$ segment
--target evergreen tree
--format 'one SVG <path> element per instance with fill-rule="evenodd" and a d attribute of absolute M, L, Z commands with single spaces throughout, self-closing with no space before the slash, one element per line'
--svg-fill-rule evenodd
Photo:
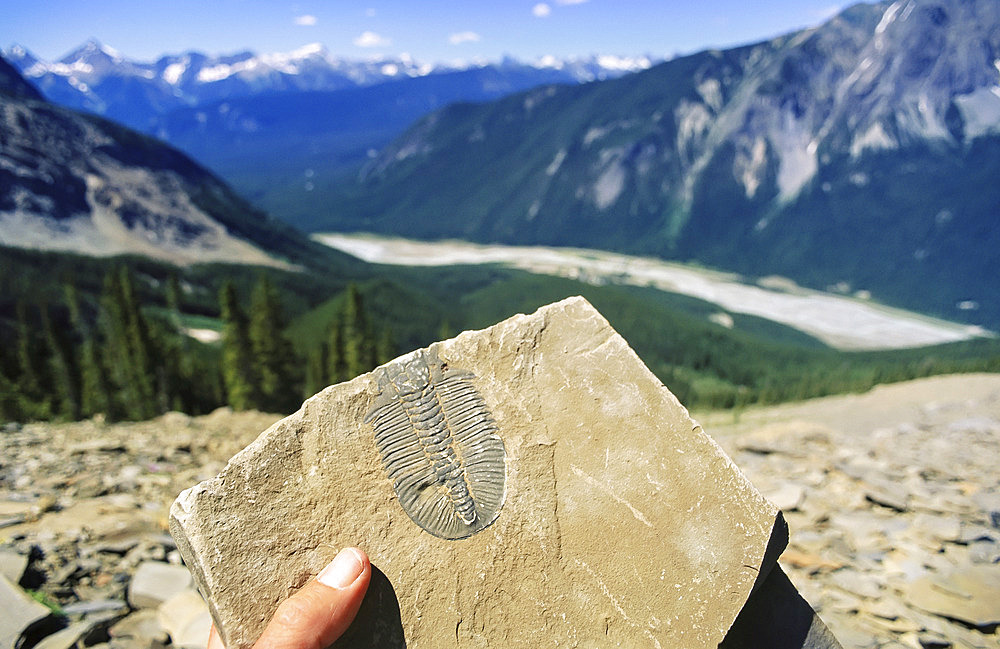
<path fill-rule="evenodd" d="M 390 327 L 385 326 L 380 329 L 378 337 L 375 344 L 375 364 L 380 365 L 384 364 L 395 358 L 398 354 L 397 348 Z"/>
<path fill-rule="evenodd" d="M 326 346 L 321 344 L 307 356 L 306 368 L 303 392 L 303 397 L 307 398 L 315 394 L 328 385 L 326 379 L 327 359 Z"/>
<path fill-rule="evenodd" d="M 348 285 L 343 305 L 342 330 L 346 379 L 352 378 L 370 370 L 375 366 L 375 351 L 374 336 L 364 308 L 362 297 L 356 285 L 352 283 Z"/>
<path fill-rule="evenodd" d="M 338 309 L 332 322 L 326 347 L 326 355 L 327 381 L 331 384 L 339 383 L 347 379 L 347 371 L 345 361 L 345 353 L 343 341 L 343 321 L 342 314 Z"/>
<path fill-rule="evenodd" d="M 11 421 L 18 421 L 22 419 L 19 395 L 17 387 L 13 381 L 9 379 L 0 366 L 0 423 Z"/>
<path fill-rule="evenodd" d="M 79 356 L 80 376 L 80 403 L 81 415 L 85 417 L 101 414 L 106 416 L 113 417 L 114 412 L 112 408 L 113 397 L 107 374 L 102 364 L 98 344 L 95 340 L 93 333 L 87 333 L 81 344 Z"/>
<path fill-rule="evenodd" d="M 255 380 L 247 318 L 239 304 L 234 284 L 228 279 L 220 289 L 220 307 L 223 324 L 221 369 L 228 405 L 235 410 L 245 410 L 257 406 L 257 396 L 254 388 Z"/>
<path fill-rule="evenodd" d="M 272 412 L 288 412 L 293 409 L 297 393 L 292 384 L 291 367 L 294 352 L 283 332 L 285 323 L 279 299 L 276 291 L 266 276 L 262 275 L 255 286 L 251 300 L 249 334 L 259 398 L 259 408 Z"/>
<path fill-rule="evenodd" d="M 16 378 L 16 390 L 18 402 L 18 409 L 22 418 L 30 420 L 45 420 L 52 417 L 52 405 L 50 395 L 46 389 L 43 371 L 44 359 L 32 327 L 29 323 L 26 304 L 19 301 L 16 306 L 18 338 L 17 343 L 17 358 L 18 372 Z"/>
<path fill-rule="evenodd" d="M 126 418 L 136 420 L 149 418 L 165 409 L 157 387 L 158 369 L 155 362 L 156 356 L 147 322 L 139 307 L 132 276 L 128 268 L 123 266 L 116 271 L 109 272 L 105 279 L 104 294 L 102 298 L 102 326 L 104 333 L 104 358 L 117 399 L 113 402 L 110 415 L 115 418 L 120 414 Z"/>
<path fill-rule="evenodd" d="M 112 391 L 108 381 L 107 374 L 101 363 L 101 356 L 95 330 L 86 323 L 81 310 L 78 292 L 74 284 L 67 282 L 64 286 L 65 301 L 69 314 L 75 342 L 79 389 L 79 416 L 90 417 L 99 414 L 109 414 L 111 410 Z"/>
<path fill-rule="evenodd" d="M 179 331 L 182 327 L 180 316 L 181 312 L 181 290 L 178 277 L 176 273 L 171 273 L 168 278 L 166 289 L 166 303 L 171 316 L 171 323 L 175 329 Z"/>
<path fill-rule="evenodd" d="M 71 343 L 66 341 L 64 337 L 57 335 L 48 308 L 43 308 L 41 312 L 43 333 L 48 352 L 47 356 L 54 404 L 54 414 L 61 418 L 69 420 L 76 420 L 80 417 L 79 385 L 77 379 L 77 370 L 69 347 Z"/>

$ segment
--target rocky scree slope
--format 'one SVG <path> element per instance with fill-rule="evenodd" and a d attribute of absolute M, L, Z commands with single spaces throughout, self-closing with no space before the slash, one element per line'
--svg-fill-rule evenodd
<path fill-rule="evenodd" d="M 736 423 L 731 410 L 696 417 L 764 494 L 782 509 L 789 524 L 789 544 L 779 562 L 846 649 L 918 647 L 993 648 L 1000 646 L 997 625 L 1000 620 L 1000 486 L 994 465 L 1000 441 L 1000 375 L 971 375 L 940 377 L 881 387 L 868 393 L 744 411 Z M 171 538 L 165 532 L 168 507 L 180 490 L 219 473 L 226 461 L 279 418 L 273 415 L 222 409 L 200 418 L 171 413 L 150 421 L 109 425 L 98 419 L 68 424 L 9 424 L 0 431 L 0 572 L 9 577 L 13 594 L 28 589 L 46 594 L 67 616 L 53 616 L 24 632 L 24 619 L 0 615 L 0 637 L 24 635 L 31 643 L 62 628 L 73 630 L 49 642 L 122 649 L 161 647 L 169 636 L 174 646 L 205 646 L 209 612 L 193 592 Z"/>
<path fill-rule="evenodd" d="M 880 299 L 983 325 L 1000 324 L 1000 307 L 988 298 L 1000 289 L 994 268 L 1000 263 L 1000 185 L 994 181 L 1000 171 L 1000 5 L 990 0 L 943 3 L 932 0 L 905 0 L 852 7 L 818 27 L 753 45 L 683 57 L 626 77 L 582 86 L 540 88 L 485 105 L 455 105 L 426 117 L 374 159 L 358 181 L 343 187 L 344 198 L 329 217 L 318 216 L 308 229 L 351 229 L 425 238 L 456 237 L 480 241 L 597 247 L 698 261 L 757 276 L 778 273 L 814 287 L 869 291 Z"/>

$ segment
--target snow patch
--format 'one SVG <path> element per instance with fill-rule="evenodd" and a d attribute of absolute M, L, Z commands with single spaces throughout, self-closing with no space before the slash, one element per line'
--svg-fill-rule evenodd
<path fill-rule="evenodd" d="M 169 85 L 176 85 L 180 80 L 188 66 L 186 59 L 184 62 L 177 62 L 169 65 L 163 70 L 162 77 Z"/>
<path fill-rule="evenodd" d="M 197 78 L 199 82 L 210 83 L 220 81 L 236 73 L 236 66 L 225 64 L 219 64 L 212 66 L 204 67 L 199 72 Z"/>
<path fill-rule="evenodd" d="M 989 88 L 982 87 L 968 94 L 957 96 L 954 100 L 962 115 L 965 125 L 965 138 L 972 138 L 1000 130 L 1000 85 Z"/>
<path fill-rule="evenodd" d="M 858 158 L 865 150 L 875 150 L 893 149 L 897 146 L 895 142 L 886 132 L 881 123 L 877 122 L 873 124 L 863 133 L 855 135 L 850 148 L 852 158 Z"/>
<path fill-rule="evenodd" d="M 567 153 L 566 149 L 560 149 L 545 170 L 546 176 L 554 176 L 558 171 L 566 157 Z"/>
<path fill-rule="evenodd" d="M 884 13 L 880 21 L 875 29 L 875 35 L 882 35 L 888 27 L 893 21 L 899 11 L 902 7 L 902 2 L 897 1 L 892 4 Z"/>

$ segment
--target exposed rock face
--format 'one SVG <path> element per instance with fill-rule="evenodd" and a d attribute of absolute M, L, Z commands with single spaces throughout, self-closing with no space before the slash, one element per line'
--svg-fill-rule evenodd
<path fill-rule="evenodd" d="M 177 150 L 106 121 L 78 114 L 45 102 L 5 61 L 0 70 L 0 245 L 74 252 L 99 256 L 134 253 L 178 263 L 220 261 L 290 267 L 270 253 L 276 249 L 305 244 L 304 237 L 293 235 L 238 199 L 221 182 Z"/>
<path fill-rule="evenodd" d="M 250 646 L 280 601 L 318 572 L 342 546 L 358 544 L 367 550 L 376 569 L 367 605 L 344 644 L 367 647 L 376 638 L 389 645 L 428 646 L 594 646 L 715 647 L 723 640 L 758 580 L 768 573 L 787 538 L 779 511 L 763 498 L 603 318 L 583 298 L 573 298 L 477 332 L 468 332 L 392 362 L 387 368 L 329 388 L 308 400 L 300 411 L 272 426 L 214 477 L 180 494 L 171 511 L 171 530 L 231 649 Z M 451 465 L 475 462 L 462 449 L 476 446 L 486 424 L 462 420 L 472 391 L 481 399 L 503 444 L 504 465 L 483 480 L 503 480 L 504 499 L 494 522 L 464 538 L 449 540 L 429 533 L 401 507 L 399 498 L 450 494 L 457 516 L 474 529 L 476 488 L 463 492 Z M 431 473 L 408 476 L 393 472 L 391 449 L 385 464 L 376 441 L 377 428 L 391 425 L 412 436 L 442 479 L 438 485 Z M 402 416 L 389 425 L 366 417 L 374 407 L 389 408 L 395 399 Z M 418 452 L 410 462 L 419 469 L 424 457 Z"/>

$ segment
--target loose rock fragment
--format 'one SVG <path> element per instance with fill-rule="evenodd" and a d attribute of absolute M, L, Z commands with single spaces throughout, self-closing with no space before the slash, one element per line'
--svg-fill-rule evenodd
<path fill-rule="evenodd" d="M 177 566 L 154 561 L 148 561 L 140 564 L 130 583 L 128 595 L 128 601 L 136 609 L 155 608 L 174 595 L 188 589 L 192 583 L 191 576 L 188 570 L 182 566 Z"/>
<path fill-rule="evenodd" d="M 0 649 L 14 649 L 23 632 L 34 623 L 48 616 L 50 612 L 48 608 L 30 598 L 23 590 L 9 581 L 6 577 L 0 576 L 0 612 L 4 613 L 0 617 Z"/>

